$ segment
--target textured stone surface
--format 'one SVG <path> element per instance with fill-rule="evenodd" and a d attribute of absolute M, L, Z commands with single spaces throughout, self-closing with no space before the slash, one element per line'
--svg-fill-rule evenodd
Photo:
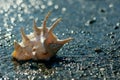
<path fill-rule="evenodd" d="M 4 78 L 13 80 L 14 79 L 34 80 L 39 79 L 44 80 L 42 79 L 55 80 L 59 79 L 72 80 L 76 80 L 78 79 L 83 80 L 87 79 L 88 80 L 95 80 L 93 79 L 102 80 L 107 80 L 105 79 L 112 80 L 116 80 L 120 79 L 120 7 L 120 1 L 118 0 L 52 0 L 46 1 L 48 0 L 27 0 L 29 1 L 21 0 L 1 0 L 0 3 L 1 3 L 0 8 L 0 43 L 0 79 Z M 65 45 L 58 53 L 57 57 L 52 59 L 52 60 L 47 62 L 43 61 L 37 61 L 18 62 L 14 60 L 12 60 L 11 54 L 13 50 L 13 43 L 14 39 L 21 41 L 21 36 L 19 31 L 22 26 L 24 26 L 25 32 L 28 33 L 32 32 L 33 20 L 34 18 L 37 22 L 37 26 L 38 24 L 40 26 L 44 18 L 48 11 L 52 11 L 52 14 L 48 21 L 47 25 L 51 25 L 57 18 L 62 17 L 62 22 L 58 25 L 54 31 L 57 36 L 61 39 L 66 38 L 70 36 L 74 38 L 74 40 L 68 44 Z"/>

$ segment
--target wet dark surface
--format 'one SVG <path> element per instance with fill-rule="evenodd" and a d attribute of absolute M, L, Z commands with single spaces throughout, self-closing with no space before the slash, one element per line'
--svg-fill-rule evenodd
<path fill-rule="evenodd" d="M 46 79 L 51 80 L 63 80 L 61 79 L 70 80 L 119 80 L 120 78 L 120 1 L 118 0 L 48 0 L 50 1 L 44 0 L 23 0 L 1 0 L 0 3 L 0 59 L 0 79 L 4 78 L 6 79 L 15 80 L 19 79 L 26 80 L 37 80 L 37 79 L 41 80 Z M 61 39 L 69 37 L 69 36 L 74 38 L 74 40 L 67 44 L 58 52 L 57 57 L 49 61 L 32 61 L 32 60 L 24 62 L 18 62 L 14 60 L 12 60 L 11 54 L 13 50 L 14 50 L 13 45 L 14 40 L 21 41 L 21 37 L 20 34 L 19 29 L 24 26 L 26 33 L 29 33 L 33 31 L 32 28 L 34 18 L 37 22 L 37 25 L 40 26 L 45 16 L 48 12 L 48 11 L 52 11 L 52 15 L 51 15 L 47 24 L 48 25 L 50 26 L 57 18 L 62 17 L 62 22 L 58 25 L 54 31 L 55 34 Z"/>

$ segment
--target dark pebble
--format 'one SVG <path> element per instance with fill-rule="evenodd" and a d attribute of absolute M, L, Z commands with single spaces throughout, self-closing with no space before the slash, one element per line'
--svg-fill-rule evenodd
<path fill-rule="evenodd" d="M 106 35 L 109 36 L 116 34 L 113 32 L 111 32 Z"/>
<path fill-rule="evenodd" d="M 1 44 L 0 42 L 0 46 L 4 46 Z"/>
<path fill-rule="evenodd" d="M 111 35 L 110 38 L 113 39 L 116 37 L 113 35 Z"/>
<path fill-rule="evenodd" d="M 2 77 L 2 73 L 0 73 L 0 77 Z"/>
<path fill-rule="evenodd" d="M 105 13 L 105 9 L 101 8 L 100 11 L 100 12 Z"/>
<path fill-rule="evenodd" d="M 103 51 L 99 48 L 95 48 L 94 51 L 98 53 L 99 53 Z"/>
<path fill-rule="evenodd" d="M 92 24 L 96 22 L 96 18 L 94 17 L 93 19 L 89 21 L 89 24 Z"/>
<path fill-rule="evenodd" d="M 116 30 L 120 28 L 117 26 L 114 27 L 115 31 Z"/>

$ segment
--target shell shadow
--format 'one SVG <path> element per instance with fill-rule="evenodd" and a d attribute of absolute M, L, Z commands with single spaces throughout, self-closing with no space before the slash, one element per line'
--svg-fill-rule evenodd
<path fill-rule="evenodd" d="M 44 60 L 31 60 L 23 61 L 19 61 L 13 58 L 12 57 L 12 61 L 14 65 L 14 67 L 19 66 L 26 65 L 24 64 L 29 64 L 28 67 L 29 65 L 29 69 L 38 70 L 41 66 L 45 68 L 50 69 L 54 67 L 60 67 L 63 65 L 59 63 L 62 62 L 64 64 L 69 64 L 70 62 L 74 62 L 74 60 L 69 60 L 65 59 L 68 57 L 61 57 L 55 56 L 53 57 L 49 60 L 48 61 Z"/>

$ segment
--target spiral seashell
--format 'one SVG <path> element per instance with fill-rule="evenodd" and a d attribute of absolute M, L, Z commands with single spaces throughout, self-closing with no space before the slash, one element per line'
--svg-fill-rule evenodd
<path fill-rule="evenodd" d="M 33 28 L 34 32 L 28 35 L 26 35 L 23 28 L 21 28 L 20 33 L 21 31 L 22 40 L 23 41 L 19 43 L 16 41 L 14 41 L 14 50 L 12 54 L 12 57 L 17 59 L 18 60 L 31 60 L 29 59 L 38 60 L 48 60 L 52 57 L 56 55 L 57 51 L 66 43 L 67 43 L 72 40 L 72 38 L 68 38 L 63 40 L 59 40 L 55 34 L 54 35 L 53 31 L 56 26 L 61 20 L 61 18 L 57 19 L 50 28 L 47 28 L 46 25 L 46 20 L 47 22 L 49 15 L 50 17 L 50 12 L 48 12 L 48 13 L 43 22 L 43 23 L 42 27 L 37 27 L 35 20 L 34 19 L 34 23 Z"/>

